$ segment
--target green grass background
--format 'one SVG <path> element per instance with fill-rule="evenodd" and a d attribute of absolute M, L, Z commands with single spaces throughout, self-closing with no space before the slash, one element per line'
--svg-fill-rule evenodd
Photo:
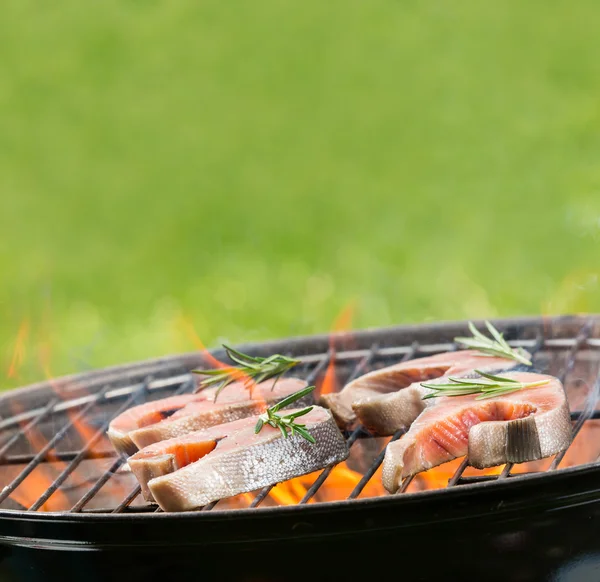
<path fill-rule="evenodd" d="M 42 378 L 45 367 L 55 375 L 195 348 L 181 321 L 190 321 L 206 345 L 327 331 L 343 308 L 354 301 L 354 328 L 431 320 L 599 310 L 598 270 L 600 245 L 600 7 L 596 0 L 507 2 L 321 1 L 256 0 L 252 2 L 107 0 L 103 2 L 5 0 L 0 22 L 0 378 L 10 370 L 19 325 L 23 326 L 19 365 L 1 385 L 12 386 Z"/>

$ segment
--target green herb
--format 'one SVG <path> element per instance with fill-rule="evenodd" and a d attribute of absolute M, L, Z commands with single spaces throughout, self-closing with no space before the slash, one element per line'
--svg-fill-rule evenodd
<path fill-rule="evenodd" d="M 215 396 L 215 400 L 222 390 L 232 382 L 239 381 L 251 389 L 255 383 L 260 383 L 273 377 L 279 376 L 300 363 L 301 361 L 278 354 L 273 355 L 266 358 L 249 356 L 223 344 L 228 356 L 240 366 L 225 366 L 214 369 L 204 369 L 192 370 L 197 374 L 210 376 L 200 382 L 200 388 L 218 386 Z"/>
<path fill-rule="evenodd" d="M 527 354 L 522 348 L 512 349 L 502 335 L 490 322 L 486 321 L 485 324 L 493 339 L 488 338 L 476 329 L 472 322 L 469 323 L 469 328 L 473 336 L 472 338 L 464 337 L 456 337 L 455 341 L 462 344 L 466 347 L 480 351 L 483 355 L 501 357 L 512 359 L 529 366 L 533 365 Z"/>
<path fill-rule="evenodd" d="M 450 377 L 448 383 L 421 383 L 422 386 L 434 390 L 434 392 L 422 397 L 423 400 L 442 396 L 450 397 L 477 394 L 476 400 L 481 400 L 512 393 L 524 389 L 540 386 L 547 384 L 550 380 L 546 379 L 528 383 L 501 376 L 494 375 L 477 370 L 474 371 L 483 377 L 477 379 L 457 378 Z"/>
<path fill-rule="evenodd" d="M 310 386 L 290 395 L 267 409 L 265 413 L 260 416 L 255 428 L 255 433 L 258 434 L 266 423 L 280 430 L 284 438 L 288 438 L 288 428 L 292 435 L 298 434 L 308 441 L 314 444 L 316 442 L 314 438 L 306 429 L 304 424 L 299 424 L 295 422 L 296 418 L 306 415 L 314 408 L 310 406 L 296 412 L 285 415 L 281 415 L 277 414 L 280 409 L 300 399 L 314 390 L 316 386 Z"/>

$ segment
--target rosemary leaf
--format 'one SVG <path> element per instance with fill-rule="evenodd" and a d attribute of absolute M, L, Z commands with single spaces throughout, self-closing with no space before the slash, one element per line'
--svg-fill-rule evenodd
<path fill-rule="evenodd" d="M 278 354 L 272 355 L 266 358 L 250 356 L 228 346 L 223 345 L 230 359 L 239 366 L 226 366 L 214 369 L 202 369 L 192 370 L 197 374 L 207 376 L 200 384 L 200 389 L 217 386 L 215 400 L 224 388 L 236 381 L 241 381 L 251 390 L 254 385 L 274 377 L 277 378 L 301 362 L 298 360 Z"/>
<path fill-rule="evenodd" d="M 512 393 L 521 390 L 541 386 L 547 384 L 551 380 L 547 379 L 531 382 L 520 382 L 512 378 L 490 374 L 479 370 L 474 371 L 482 377 L 475 379 L 471 379 L 448 377 L 449 382 L 441 383 L 420 383 L 424 387 L 434 391 L 422 397 L 423 400 L 439 397 L 453 397 L 478 394 L 475 399 L 480 400 L 492 398 Z"/>
<path fill-rule="evenodd" d="M 485 324 L 492 338 L 488 338 L 476 328 L 472 322 L 469 322 L 469 329 L 474 337 L 458 337 L 454 338 L 455 342 L 459 343 L 468 348 L 480 351 L 484 356 L 500 357 L 512 359 L 530 367 L 532 363 L 528 356 L 527 352 L 521 348 L 512 349 L 503 336 L 490 322 L 486 321 Z"/>
<path fill-rule="evenodd" d="M 304 424 L 295 423 L 296 418 L 307 414 L 313 409 L 313 405 L 286 415 L 277 414 L 280 409 L 302 398 L 314 390 L 316 386 L 309 386 L 290 395 L 267 409 L 265 413 L 261 414 L 255 426 L 255 433 L 258 434 L 266 423 L 274 428 L 278 428 L 284 438 L 288 438 L 288 428 L 292 435 L 298 434 L 308 441 L 314 444 L 316 442 L 314 438 L 306 429 Z"/>

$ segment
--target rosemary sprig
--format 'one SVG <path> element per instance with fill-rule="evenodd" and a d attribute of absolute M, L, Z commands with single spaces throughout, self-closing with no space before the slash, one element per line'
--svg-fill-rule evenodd
<path fill-rule="evenodd" d="M 547 384 L 550 380 L 546 379 L 533 382 L 519 382 L 513 379 L 501 376 L 490 374 L 479 370 L 475 370 L 482 378 L 475 379 L 459 378 L 449 377 L 449 383 L 421 383 L 422 386 L 435 391 L 422 397 L 423 400 L 443 396 L 450 397 L 474 394 L 480 394 L 474 399 L 481 400 L 512 393 L 524 389 L 540 386 Z"/>
<path fill-rule="evenodd" d="M 260 415 L 255 428 L 255 433 L 258 434 L 266 423 L 280 430 L 284 438 L 288 438 L 288 428 L 292 435 L 298 434 L 313 444 L 316 442 L 314 438 L 306 429 L 304 424 L 295 423 L 295 419 L 309 413 L 313 409 L 312 405 L 296 412 L 285 415 L 281 415 L 277 414 L 280 409 L 300 399 L 314 390 L 316 386 L 309 386 L 288 396 L 266 410 L 266 412 Z"/>
<path fill-rule="evenodd" d="M 477 330 L 473 323 L 469 321 L 469 329 L 473 335 L 473 338 L 463 337 L 456 337 L 455 341 L 469 348 L 482 352 L 482 355 L 509 358 L 529 366 L 533 365 L 527 354 L 522 348 L 512 349 L 502 335 L 490 322 L 486 321 L 485 324 L 493 339 L 487 337 Z"/>
<path fill-rule="evenodd" d="M 225 366 L 213 369 L 204 369 L 192 370 L 197 374 L 210 376 L 200 382 L 200 388 L 218 386 L 215 395 L 215 400 L 223 389 L 231 383 L 239 380 L 251 389 L 254 385 L 276 376 L 279 376 L 300 363 L 298 360 L 277 354 L 265 358 L 248 356 L 228 346 L 223 345 L 228 355 L 239 366 Z"/>

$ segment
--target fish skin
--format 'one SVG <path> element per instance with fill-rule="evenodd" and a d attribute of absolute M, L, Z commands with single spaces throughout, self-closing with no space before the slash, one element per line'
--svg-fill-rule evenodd
<path fill-rule="evenodd" d="M 142 448 L 156 442 L 213 426 L 262 413 L 270 406 L 291 394 L 307 386 L 306 381 L 290 377 L 269 380 L 253 386 L 251 399 L 248 390 L 242 382 L 231 383 L 219 395 L 215 402 L 217 388 L 207 388 L 195 394 L 173 396 L 139 405 L 125 411 L 110 423 L 107 435 L 117 451 L 125 455 L 131 455 Z M 313 403 L 313 398 L 310 394 L 294 403 L 294 406 L 304 406 Z"/>
<path fill-rule="evenodd" d="M 348 457 L 349 451 L 345 440 L 329 411 L 316 405 L 309 413 L 298 419 L 315 438 L 315 445 L 297 435 L 283 438 L 279 430 L 266 424 L 258 434 L 253 431 L 258 418 L 248 418 L 152 445 L 130 458 L 131 470 L 147 482 L 143 485 L 164 511 L 183 511 L 197 508 L 219 499 L 254 490 L 314 471 L 344 460 Z M 203 442 L 211 439 L 217 441 L 213 450 L 195 462 L 180 467 L 165 451 L 178 442 Z"/>
<path fill-rule="evenodd" d="M 319 404 L 330 408 L 340 428 L 349 430 L 357 424 L 361 424 L 373 434 L 381 436 L 393 435 L 398 429 L 407 429 L 427 405 L 422 399 L 423 393 L 420 382 L 448 376 L 459 376 L 476 368 L 485 371 L 499 371 L 516 367 L 516 362 L 511 359 L 487 356 L 476 350 L 463 350 L 453 352 L 446 352 L 432 356 L 410 360 L 367 373 L 351 382 L 340 392 L 322 395 Z"/>
<path fill-rule="evenodd" d="M 474 395 L 455 397 L 440 397 L 430 400 L 431 404 L 419 417 L 404 436 L 387 446 L 383 464 L 382 480 L 385 487 L 390 493 L 395 493 L 401 485 L 403 479 L 464 455 L 468 456 L 469 464 L 479 469 L 511 462 L 534 461 L 557 453 L 567 448 L 572 440 L 572 426 L 566 396 L 561 382 L 553 377 L 535 373 L 519 372 L 509 372 L 504 375 L 522 382 L 533 382 L 545 379 L 549 380 L 549 384 L 483 400 L 476 400 Z"/>

